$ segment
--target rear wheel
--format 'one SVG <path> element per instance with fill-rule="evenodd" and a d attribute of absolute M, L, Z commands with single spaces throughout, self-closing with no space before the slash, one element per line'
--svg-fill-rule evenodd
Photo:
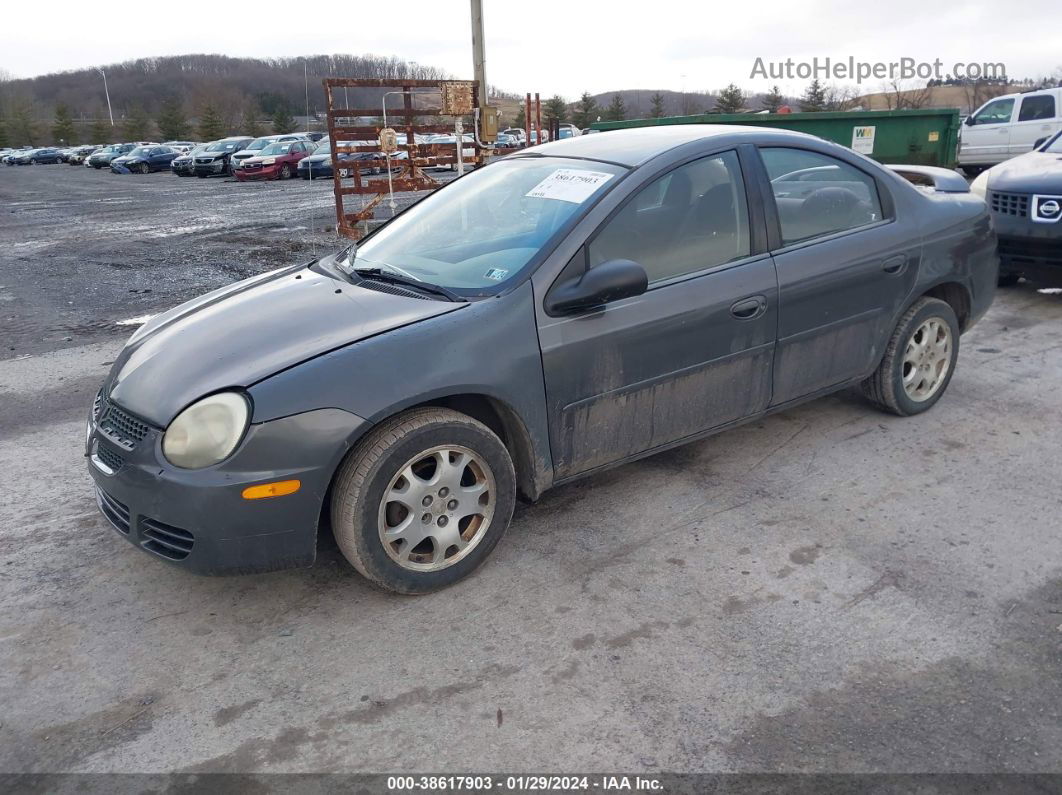
<path fill-rule="evenodd" d="M 938 299 L 923 297 L 916 301 L 900 319 L 888 343 L 884 356 L 875 373 L 862 384 L 863 393 L 882 409 L 901 416 L 909 416 L 926 411 L 940 399 L 950 382 L 957 358 L 960 332 L 956 316 L 950 305 Z"/>
<path fill-rule="evenodd" d="M 444 408 L 414 409 L 382 423 L 353 449 L 336 477 L 331 507 L 333 528 L 340 550 L 358 571 L 379 586 L 397 592 L 412 594 L 432 592 L 466 577 L 484 561 L 507 530 L 515 503 L 515 475 L 511 459 L 503 443 L 489 428 L 471 417 Z"/>

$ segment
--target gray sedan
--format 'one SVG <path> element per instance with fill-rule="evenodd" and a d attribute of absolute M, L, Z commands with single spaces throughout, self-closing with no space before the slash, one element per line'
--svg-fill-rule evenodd
<path fill-rule="evenodd" d="M 986 312 L 999 274 L 994 233 L 983 201 L 969 194 L 916 188 L 896 173 L 846 149 L 803 134 L 719 125 L 684 125 L 611 132 L 550 143 L 501 159 L 438 190 L 339 254 L 238 282 L 159 315 L 135 333 L 115 362 L 92 407 L 85 449 L 100 508 L 121 535 L 154 557 L 199 573 L 251 572 L 309 565 L 315 560 L 318 531 L 329 526 L 350 563 L 373 582 L 394 591 L 423 594 L 462 579 L 482 563 L 506 532 L 518 495 L 532 501 L 553 486 L 738 425 L 852 385 L 860 385 L 871 403 L 902 417 L 924 412 L 941 399 L 956 368 L 960 337 Z"/>

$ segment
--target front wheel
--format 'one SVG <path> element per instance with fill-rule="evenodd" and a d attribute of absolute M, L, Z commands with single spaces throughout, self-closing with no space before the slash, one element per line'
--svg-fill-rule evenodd
<path fill-rule="evenodd" d="M 950 305 L 938 299 L 923 297 L 916 301 L 901 317 L 888 343 L 882 360 L 874 374 L 861 384 L 864 394 L 882 409 L 901 416 L 909 416 L 926 411 L 938 401 L 946 389 L 953 374 L 958 353 L 960 332 L 956 315 Z"/>
<path fill-rule="evenodd" d="M 292 174 L 291 168 L 289 164 L 284 164 L 280 170 L 279 175 L 279 179 L 285 180 L 291 178 Z"/>
<path fill-rule="evenodd" d="M 385 589 L 408 594 L 428 593 L 450 585 L 470 574 L 485 560 L 507 530 L 515 504 L 515 472 L 508 451 L 496 434 L 473 418 L 451 410 L 431 407 L 409 411 L 380 424 L 352 450 L 336 477 L 331 506 L 334 535 L 343 554 L 361 574 Z"/>
<path fill-rule="evenodd" d="M 150 166 L 146 163 L 141 163 L 139 169 L 140 173 L 145 175 L 150 172 Z"/>

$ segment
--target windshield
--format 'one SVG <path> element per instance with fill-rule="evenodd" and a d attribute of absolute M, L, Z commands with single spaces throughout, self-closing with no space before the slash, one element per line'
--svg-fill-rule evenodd
<path fill-rule="evenodd" d="M 244 148 L 248 150 L 256 151 L 264 148 L 271 143 L 271 139 L 267 137 L 262 138 L 258 138 L 254 140 Z"/>
<path fill-rule="evenodd" d="M 515 277 L 566 222 L 580 214 L 599 195 L 618 180 L 624 169 L 610 164 L 554 158 L 519 158 L 500 161 L 475 171 L 428 196 L 366 239 L 342 265 L 347 270 L 374 267 L 388 269 L 443 287 L 480 293 L 487 289 L 491 291 Z"/>
<path fill-rule="evenodd" d="M 216 152 L 226 152 L 234 150 L 239 146 L 239 142 L 227 141 L 218 141 L 209 145 L 207 151 Z"/>
<path fill-rule="evenodd" d="M 149 148 L 143 147 L 137 147 L 129 152 L 127 156 L 131 157 L 138 156 L 146 156 L 150 152 Z"/>
<path fill-rule="evenodd" d="M 269 145 L 263 149 L 260 154 L 264 156 L 285 154 L 289 152 L 292 146 L 292 142 L 277 142 Z"/>

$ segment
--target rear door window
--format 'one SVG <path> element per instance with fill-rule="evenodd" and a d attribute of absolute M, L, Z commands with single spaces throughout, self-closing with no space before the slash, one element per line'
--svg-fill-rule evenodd
<path fill-rule="evenodd" d="M 833 157 L 812 151 L 781 147 L 768 147 L 760 150 L 769 178 L 780 222 L 783 246 L 875 223 L 884 219 L 875 179 L 858 168 Z"/>
<path fill-rule="evenodd" d="M 1019 112 L 1018 122 L 1054 119 L 1055 115 L 1055 98 L 1051 95 L 1026 96 L 1022 100 Z"/>

